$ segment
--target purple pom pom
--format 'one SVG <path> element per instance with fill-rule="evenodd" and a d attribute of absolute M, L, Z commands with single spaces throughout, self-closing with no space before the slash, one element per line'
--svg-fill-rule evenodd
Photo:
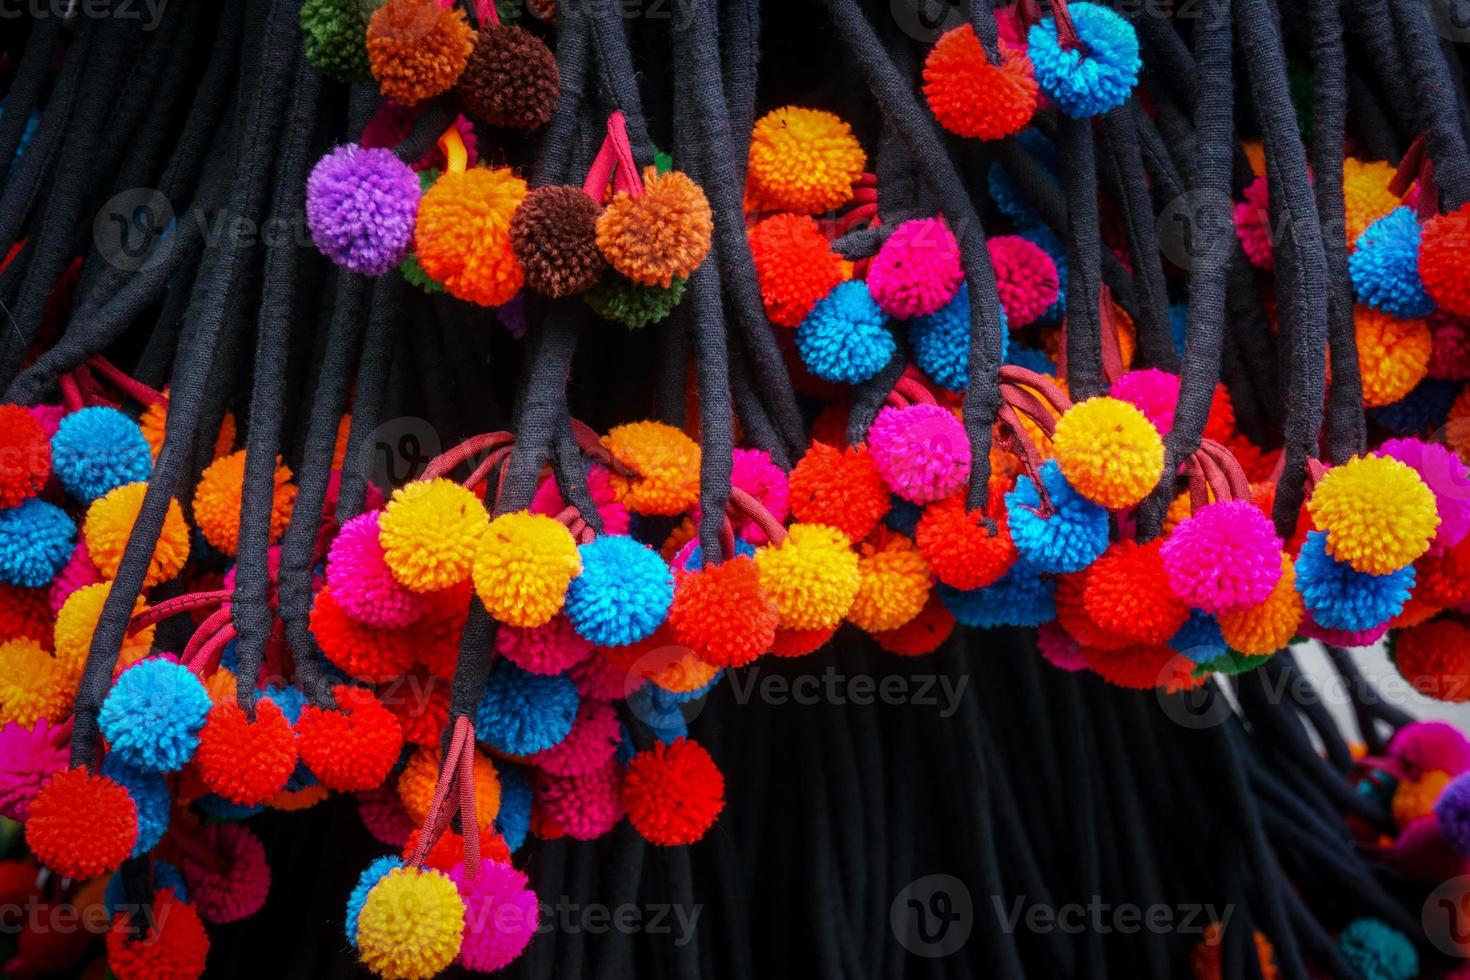
<path fill-rule="evenodd" d="M 1434 807 L 1441 834 L 1449 846 L 1462 856 L 1470 857 L 1470 775 L 1461 775 L 1448 784 L 1442 792 Z"/>
<path fill-rule="evenodd" d="M 306 208 L 309 231 L 316 246 L 336 264 L 367 276 L 381 275 L 401 262 L 407 253 L 413 232 L 420 195 L 418 176 L 388 149 L 367 149 L 353 143 L 335 149 L 317 162 L 307 182 Z"/>

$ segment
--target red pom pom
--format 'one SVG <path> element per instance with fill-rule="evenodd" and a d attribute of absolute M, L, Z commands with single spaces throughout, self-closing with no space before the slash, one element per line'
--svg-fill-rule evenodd
<path fill-rule="evenodd" d="M 107 777 L 93 774 L 83 767 L 57 772 L 31 802 L 26 829 L 27 842 L 35 856 L 45 865 L 63 877 L 86 879 L 117 868 L 130 854 L 136 842 L 138 830 L 136 806 L 125 788 Z"/>
<path fill-rule="evenodd" d="M 876 469 L 866 448 L 861 446 L 838 449 L 816 441 L 790 473 L 790 511 L 799 522 L 824 524 L 836 528 L 853 541 L 863 540 L 874 528 L 891 507 L 889 491 Z"/>
<path fill-rule="evenodd" d="M 1116 635 L 1098 626 L 1086 611 L 1085 596 L 1089 570 L 1082 571 L 1058 576 L 1054 596 L 1058 625 L 1081 646 L 1110 650 L 1119 649 L 1130 645 L 1128 638 Z"/>
<path fill-rule="evenodd" d="M 903 656 L 919 656 L 933 652 L 952 634 L 956 620 L 936 595 L 931 595 L 924 608 L 917 617 L 896 629 L 873 634 L 873 639 L 886 651 Z"/>
<path fill-rule="evenodd" d="M 825 297 L 843 278 L 843 260 L 833 252 L 814 219 L 809 216 L 782 213 L 766 218 L 751 228 L 748 237 L 757 278 L 767 315 L 773 323 L 788 327 L 798 327 L 817 302 Z"/>
<path fill-rule="evenodd" d="M 424 863 L 427 868 L 448 873 L 464 862 L 465 849 L 462 834 L 447 828 L 430 849 Z M 482 831 L 480 838 L 480 860 L 508 864 L 511 860 L 510 850 L 500 833 Z M 402 849 L 400 857 L 405 861 L 410 860 L 417 846 L 420 830 L 415 828 L 409 836 Z"/>
<path fill-rule="evenodd" d="M 703 837 L 724 807 L 724 778 L 706 750 L 695 742 L 681 738 L 669 744 L 657 743 L 650 749 L 639 753 L 630 761 L 622 788 L 623 806 L 633 826 L 650 842 L 666 846 L 692 843 Z"/>
<path fill-rule="evenodd" d="M 413 663 L 415 651 L 415 634 L 408 629 L 383 629 L 365 624 L 349 617 L 327 588 L 323 588 L 315 595 L 309 622 L 311 632 L 329 661 L 353 677 L 375 683 L 388 681 L 405 673 Z"/>
<path fill-rule="evenodd" d="M 1454 620 L 1438 619 L 1398 632 L 1392 640 L 1392 658 L 1399 672 L 1417 691 L 1431 698 L 1453 702 L 1470 702 L 1470 628 Z"/>
<path fill-rule="evenodd" d="M 163 889 L 154 896 L 150 914 L 133 919 L 126 911 L 116 914 L 106 940 L 108 964 L 117 980 L 181 980 L 200 976 L 204 971 L 210 940 L 195 908 L 178 900 L 171 889 Z"/>
<path fill-rule="evenodd" d="M 971 26 L 966 23 L 943 34 L 927 56 L 923 71 L 925 96 L 936 118 L 944 128 L 957 135 L 988 140 L 999 139 L 1020 131 L 1030 120 L 1037 106 L 1038 88 L 1030 59 L 1021 50 L 1002 50 L 999 66 L 990 63 Z"/>
<path fill-rule="evenodd" d="M 449 721 L 450 699 L 449 686 L 440 682 L 423 667 L 416 667 L 406 675 L 380 688 L 378 694 L 380 701 L 399 722 L 404 741 L 409 744 L 424 746 L 437 746 Z"/>
<path fill-rule="evenodd" d="M 1470 203 L 1448 214 L 1435 216 L 1423 226 L 1419 257 L 1419 273 L 1426 291 L 1441 309 L 1462 316 L 1470 316 L 1470 280 L 1463 272 L 1470 264 Z"/>
<path fill-rule="evenodd" d="M 1004 575 L 1016 561 L 1017 552 L 1008 529 L 1002 487 L 996 485 L 991 487 L 988 513 L 994 515 L 994 534 L 986 524 L 985 513 L 965 509 L 965 490 L 930 504 L 925 509 L 916 527 L 915 540 L 932 573 L 941 582 L 959 590 L 972 590 L 990 585 Z"/>
<path fill-rule="evenodd" d="M 1169 586 L 1160 551 L 1163 538 L 1141 545 L 1131 540 L 1114 544 L 1088 569 L 1083 599 L 1087 615 L 1104 631 L 1139 644 L 1165 644 L 1189 617 L 1188 607 L 1174 595 Z"/>
<path fill-rule="evenodd" d="M 800 629 L 778 628 L 772 643 L 770 651 L 774 656 L 788 658 L 803 656 L 817 650 L 833 636 L 837 626 L 828 628 Z"/>
<path fill-rule="evenodd" d="M 1415 562 L 1416 581 L 1412 598 L 1440 607 L 1460 606 L 1470 600 L 1470 536 L 1438 555 L 1427 554 Z"/>
<path fill-rule="evenodd" d="M 1175 691 L 1194 686 L 1197 682 L 1192 677 L 1194 664 L 1165 645 L 1137 645 L 1111 650 L 1082 646 L 1082 655 L 1089 667 L 1110 683 L 1126 688 L 1142 690 L 1160 688 Z"/>
<path fill-rule="evenodd" d="M 679 574 L 668 618 L 676 639 L 710 665 L 738 667 L 749 663 L 770 649 L 778 623 L 777 610 L 761 589 L 758 570 L 750 556 L 738 555 L 722 563 Z"/>
<path fill-rule="evenodd" d="M 402 732 L 397 721 L 367 689 L 340 684 L 332 690 L 340 710 L 328 711 L 311 704 L 304 708 L 296 726 L 300 758 L 328 789 L 340 791 L 367 790 L 381 784 L 398 760 L 403 744 Z"/>
<path fill-rule="evenodd" d="M 234 803 L 249 806 L 267 804 L 284 786 L 297 762 L 296 737 L 291 725 L 277 705 L 268 698 L 257 701 L 255 719 L 253 723 L 235 701 L 218 702 L 213 706 L 199 735 L 199 745 L 195 758 L 200 776 L 212 792 Z"/>
<path fill-rule="evenodd" d="M 52 649 L 55 614 L 50 607 L 45 590 L 25 588 L 8 584 L 0 584 L 0 637 L 7 639 L 25 637 L 33 640 L 48 652 Z"/>
<path fill-rule="evenodd" d="M 0 508 L 11 508 L 40 493 L 50 475 L 51 464 L 49 439 L 29 410 L 16 404 L 2 404 L 0 408 Z"/>

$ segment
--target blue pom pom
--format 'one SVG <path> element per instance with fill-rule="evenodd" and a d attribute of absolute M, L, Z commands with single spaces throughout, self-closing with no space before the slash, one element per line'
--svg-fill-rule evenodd
<path fill-rule="evenodd" d="M 924 512 L 923 506 L 896 495 L 890 495 L 890 508 L 884 518 L 884 523 L 890 528 L 912 538 L 916 530 L 918 523 Z"/>
<path fill-rule="evenodd" d="M 1038 225 L 1018 232 L 1021 236 L 1045 251 L 1053 261 L 1058 275 L 1058 295 L 1053 304 L 1040 314 L 1034 322 L 1038 324 L 1047 325 L 1060 323 L 1065 313 L 1069 269 L 1065 245 L 1048 227 Z"/>
<path fill-rule="evenodd" d="M 1107 549 L 1109 538 L 1109 519 L 1106 509 L 1082 497 L 1066 481 L 1056 460 L 1045 461 L 1040 474 L 1055 512 L 1045 516 L 1037 512 L 1041 502 L 1035 485 L 1029 477 L 1022 476 L 1005 498 L 1010 532 L 1021 558 L 1040 571 L 1057 574 L 1079 571 L 1088 566 Z"/>
<path fill-rule="evenodd" d="M 281 711 L 286 720 L 294 727 L 299 719 L 306 704 L 306 697 L 302 691 L 293 686 L 287 685 L 271 685 L 262 691 L 260 697 L 272 701 Z"/>
<path fill-rule="evenodd" d="M 1348 258 L 1349 273 L 1358 301 L 1396 317 L 1407 318 L 1426 317 L 1435 310 L 1435 304 L 1425 290 L 1419 274 L 1418 259 L 1421 235 L 1421 227 L 1413 211 L 1406 207 L 1398 207 L 1371 224 L 1357 239 L 1355 251 Z"/>
<path fill-rule="evenodd" d="M 1055 375 L 1057 368 L 1056 364 L 1042 351 L 1017 345 L 1010 344 L 1005 363 L 1028 369 L 1040 374 Z"/>
<path fill-rule="evenodd" d="M 1200 610 L 1192 610 L 1189 618 L 1169 640 L 1170 647 L 1197 664 L 1207 664 L 1226 654 L 1228 648 L 1216 618 Z"/>
<path fill-rule="evenodd" d="M 908 322 L 908 339 L 913 349 L 915 363 L 931 380 L 950 391 L 963 391 L 968 383 L 968 366 L 970 342 L 970 310 L 967 285 L 962 283 L 955 296 L 935 313 L 914 318 Z M 1002 358 L 1008 350 L 1009 336 L 1004 310 L 1000 310 Z"/>
<path fill-rule="evenodd" d="M 619 724 L 620 736 L 619 742 L 615 757 L 620 765 L 627 766 L 637 754 L 638 749 L 625 725 Z"/>
<path fill-rule="evenodd" d="M 357 943 L 358 920 L 369 893 L 374 886 L 390 872 L 403 866 L 403 861 L 395 856 L 384 856 L 373 861 L 361 874 L 349 895 L 344 926 L 346 937 L 351 945 L 355 948 Z"/>
<path fill-rule="evenodd" d="M 27 588 L 38 588 L 48 585 L 70 558 L 74 548 L 76 528 L 71 519 L 62 509 L 48 502 L 33 497 L 12 508 L 0 509 L 0 582 Z"/>
<path fill-rule="evenodd" d="M 131 857 L 139 857 L 151 850 L 159 843 L 168 828 L 171 809 L 171 798 L 166 780 L 161 775 L 140 771 L 126 764 L 115 751 L 110 751 L 104 759 L 100 772 L 123 787 L 132 799 L 137 809 L 138 836 Z"/>
<path fill-rule="evenodd" d="M 580 701 L 575 683 L 568 677 L 535 675 L 503 660 L 497 663 L 489 676 L 484 694 L 478 704 L 476 716 L 476 737 L 504 754 L 523 756 L 548 749 L 557 744 L 570 732 Z"/>
<path fill-rule="evenodd" d="M 673 597 L 673 578 L 671 569 L 655 551 L 629 537 L 618 535 L 605 535 L 579 547 L 583 571 L 569 584 L 564 610 L 577 633 L 598 646 L 625 646 L 647 637 L 664 621 Z"/>
<path fill-rule="evenodd" d="M 528 835 L 531 818 L 533 791 L 520 767 L 503 762 L 496 765 L 500 783 L 500 807 L 494 822 L 496 828 L 512 852 L 519 850 Z"/>
<path fill-rule="evenodd" d="M 1018 560 L 999 580 L 984 588 L 962 591 L 940 584 L 938 594 L 941 601 L 958 622 L 966 626 L 988 628 L 1003 626 L 1040 626 L 1056 617 L 1053 582 L 1022 560 Z"/>
<path fill-rule="evenodd" d="M 1404 934 L 1378 919 L 1360 918 L 1349 923 L 1339 934 L 1338 945 L 1343 957 L 1363 980 L 1408 980 L 1419 975 L 1419 957 L 1413 944 Z"/>
<path fill-rule="evenodd" d="M 702 546 L 696 542 L 688 553 L 682 566 L 683 570 L 695 570 L 703 567 Z M 736 538 L 735 543 L 736 554 L 754 557 L 756 550 L 753 544 L 741 538 Z"/>
<path fill-rule="evenodd" d="M 658 740 L 667 744 L 687 735 L 687 724 L 680 707 L 681 701 L 668 692 L 649 682 L 627 696 L 627 705 Z"/>
<path fill-rule="evenodd" d="M 159 773 L 177 771 L 188 762 L 198 746 L 198 734 L 211 708 L 211 699 L 198 678 L 185 666 L 160 658 L 151 658 L 128 668 L 119 676 L 104 702 L 98 718 L 101 730 L 119 761 L 142 772 Z"/>
<path fill-rule="evenodd" d="M 1397 403 L 1369 410 L 1370 418 L 1397 436 L 1421 436 L 1431 434 L 1445 423 L 1450 409 L 1458 393 L 1458 384 L 1452 381 L 1430 378 L 1420 382 L 1411 392 Z"/>
<path fill-rule="evenodd" d="M 1317 624 L 1328 629 L 1356 632 L 1373 629 L 1398 615 L 1408 599 L 1415 581 L 1415 568 L 1411 565 L 1391 573 L 1378 575 L 1356 571 L 1351 565 L 1332 558 L 1326 551 L 1327 533 L 1313 530 L 1308 534 L 1295 563 L 1296 585 L 1306 607 Z"/>
<path fill-rule="evenodd" d="M 1032 60 L 1038 84 L 1062 111 L 1076 119 L 1096 116 L 1123 104 L 1129 97 L 1136 83 L 1141 65 L 1137 35 L 1127 20 L 1112 10 L 1094 3 L 1080 2 L 1068 6 L 1081 44 L 1071 49 L 1064 48 L 1058 40 L 1056 22 L 1050 16 L 1028 31 L 1028 52 Z"/>
<path fill-rule="evenodd" d="M 1188 321 L 1188 308 L 1187 303 L 1174 303 L 1169 306 L 1169 315 L 1171 335 L 1174 348 L 1181 357 L 1184 356 Z"/>
<path fill-rule="evenodd" d="M 997 162 L 991 164 L 987 172 L 987 189 L 998 210 L 1009 219 L 1018 228 L 1024 229 L 1043 225 L 1043 219 L 1027 199 L 1001 164 Z"/>
<path fill-rule="evenodd" d="M 318 781 L 306 763 L 299 760 L 287 780 L 283 788 L 286 792 L 295 792 L 316 785 Z"/>
<path fill-rule="evenodd" d="M 188 903 L 187 885 L 180 871 L 171 863 L 160 860 L 151 860 L 150 865 L 150 884 L 153 891 L 171 890 L 180 902 Z M 110 917 L 114 915 L 127 904 L 127 898 L 121 873 L 114 873 L 109 880 L 104 893 L 104 904 Z"/>
<path fill-rule="evenodd" d="M 206 794 L 196 801 L 197 807 L 207 815 L 218 820 L 238 822 L 261 813 L 266 809 L 265 805 L 247 805 L 235 803 L 215 794 Z"/>
<path fill-rule="evenodd" d="M 117 409 L 106 407 L 88 407 L 64 416 L 51 440 L 52 469 L 68 494 L 88 504 L 119 486 L 148 479 L 152 466 L 151 450 L 138 424 Z"/>
<path fill-rule="evenodd" d="M 821 300 L 816 303 L 797 329 L 796 345 L 803 362 L 813 375 L 828 381 L 853 384 L 868 380 L 879 372 L 892 358 L 897 345 L 886 326 L 887 316 L 873 299 L 865 283 L 860 280 L 849 280 L 838 284 Z"/>

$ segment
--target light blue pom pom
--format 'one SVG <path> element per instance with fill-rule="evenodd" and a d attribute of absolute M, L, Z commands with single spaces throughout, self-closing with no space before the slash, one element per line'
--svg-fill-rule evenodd
<path fill-rule="evenodd" d="M 98 720 L 102 732 L 119 761 L 141 772 L 154 773 L 173 772 L 183 767 L 193 755 L 199 744 L 198 733 L 204 723 L 212 703 L 201 682 L 187 667 L 161 658 L 152 658 L 131 666 L 119 676 L 104 702 Z"/>
<path fill-rule="evenodd" d="M 967 387 L 971 324 L 967 284 L 962 284 L 955 296 L 935 313 L 908 320 L 908 339 L 913 350 L 915 363 L 931 380 L 950 391 L 961 392 Z M 1009 345 L 1009 334 L 1004 309 L 1000 311 L 1002 359 L 1006 355 Z"/>
<path fill-rule="evenodd" d="M 52 469 L 66 491 L 77 500 L 89 503 L 119 486 L 148 479 L 152 466 L 151 449 L 137 423 L 117 409 L 94 405 L 64 416 L 51 440 Z"/>
<path fill-rule="evenodd" d="M 1109 519 L 1106 509 L 1082 497 L 1066 481 L 1055 459 L 1045 461 L 1040 474 L 1054 511 L 1044 516 L 1038 512 L 1041 501 L 1035 485 L 1029 477 L 1022 476 L 1005 498 L 1010 532 L 1021 558 L 1039 571 L 1057 574 L 1080 571 L 1090 565 L 1107 548 L 1109 539 Z"/>
<path fill-rule="evenodd" d="M 625 646 L 647 637 L 664 621 L 673 597 L 673 578 L 671 570 L 658 553 L 632 538 L 621 535 L 605 535 L 579 547 L 583 571 L 569 584 L 564 610 L 578 634 L 598 646 Z"/>
<path fill-rule="evenodd" d="M 1421 228 L 1413 210 L 1399 206 L 1372 224 L 1358 237 L 1355 250 L 1348 257 L 1349 273 L 1358 301 L 1396 317 L 1417 318 L 1428 316 L 1437 307 L 1424 288 L 1419 272 L 1418 259 L 1421 235 Z"/>
<path fill-rule="evenodd" d="M 1344 958 L 1362 980 L 1409 980 L 1419 975 L 1419 957 L 1413 943 L 1400 931 L 1375 918 L 1360 918 L 1349 923 L 1339 934 L 1338 947 Z"/>
<path fill-rule="evenodd" d="M 1306 607 L 1317 624 L 1328 629 L 1355 632 L 1370 630 L 1390 620 L 1402 611 L 1415 582 L 1415 568 L 1411 565 L 1388 574 L 1378 575 L 1358 571 L 1345 562 L 1339 562 L 1326 552 L 1327 532 L 1313 531 L 1308 534 L 1295 563 L 1296 585 Z"/>
<path fill-rule="evenodd" d="M 1086 118 L 1098 115 L 1123 104 L 1129 97 L 1136 83 L 1141 65 L 1138 40 L 1133 27 L 1119 14 L 1098 4 L 1083 2 L 1068 6 L 1081 45 L 1067 50 L 1058 39 L 1055 19 L 1048 17 L 1028 31 L 1028 52 L 1032 60 L 1038 84 L 1063 112 L 1075 118 Z"/>
<path fill-rule="evenodd" d="M 571 730 L 580 701 L 574 681 L 564 676 L 548 676 L 532 674 L 502 659 L 490 673 L 484 694 L 478 704 L 475 725 L 477 739 L 506 754 L 522 756 L 546 750 L 559 743 Z"/>
<path fill-rule="evenodd" d="M 1055 618 L 1054 583 L 1024 561 L 1019 559 L 999 580 L 983 588 L 963 591 L 941 584 L 938 590 L 939 599 L 960 624 L 967 626 L 986 628 L 1005 626 L 1038 626 Z"/>
<path fill-rule="evenodd" d="M 832 382 L 854 384 L 871 379 L 891 360 L 896 350 L 895 340 L 886 326 L 887 316 L 873 299 L 865 283 L 860 280 L 848 280 L 837 285 L 821 300 L 816 303 L 797 329 L 796 346 L 804 364 L 817 377 Z"/>
<path fill-rule="evenodd" d="M 355 948 L 357 944 L 358 920 L 368 895 L 372 888 L 390 872 L 403 866 L 402 860 L 395 856 L 384 856 L 373 861 L 362 873 L 349 895 L 344 926 L 346 937 L 351 945 Z"/>
<path fill-rule="evenodd" d="M 57 506 L 37 498 L 29 498 L 15 507 L 0 509 L 0 582 L 27 588 L 38 588 L 48 585 L 70 558 L 75 544 L 76 528 L 70 517 Z"/>

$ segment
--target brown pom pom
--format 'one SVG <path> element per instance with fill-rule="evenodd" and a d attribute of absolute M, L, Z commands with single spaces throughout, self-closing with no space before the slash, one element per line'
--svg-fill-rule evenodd
<path fill-rule="evenodd" d="M 644 172 L 645 193 L 638 197 L 619 191 L 597 221 L 597 244 L 613 267 L 634 282 L 668 288 L 675 277 L 687 277 L 699 266 L 708 252 L 713 227 L 711 209 L 701 188 L 680 171 L 659 174 L 650 166 Z"/>
<path fill-rule="evenodd" d="M 596 227 L 599 209 L 593 198 L 577 187 L 559 185 L 532 190 L 514 212 L 510 225 L 511 247 L 524 272 L 527 286 L 545 295 L 555 298 L 582 292 L 595 284 L 606 270 L 607 264 L 597 246 Z"/>
<path fill-rule="evenodd" d="M 539 38 L 519 26 L 486 26 L 482 30 L 456 87 L 463 105 L 475 116 L 490 124 L 531 130 L 548 123 L 557 102 L 559 87 L 559 75 L 553 53 Z"/>
<path fill-rule="evenodd" d="M 366 43 L 371 70 L 384 95 L 403 105 L 413 105 L 451 89 L 462 73 L 473 48 L 472 35 L 463 11 L 457 8 L 441 8 L 435 0 L 389 0 L 373 14 L 368 26 Z"/>

